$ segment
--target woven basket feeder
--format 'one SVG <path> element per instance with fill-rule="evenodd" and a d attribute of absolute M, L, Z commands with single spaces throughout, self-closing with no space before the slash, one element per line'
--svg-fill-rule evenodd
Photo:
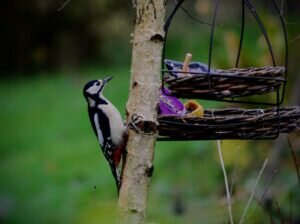
<path fill-rule="evenodd" d="M 159 140 L 203 140 L 226 139 L 274 139 L 281 133 L 290 133 L 300 130 L 300 107 L 283 107 L 278 112 L 277 108 L 265 109 L 250 109 L 250 110 L 236 108 L 224 109 L 204 110 L 204 117 L 176 116 L 165 116 L 159 115 L 158 120 L 159 124 L 158 128 L 159 132 Z"/>
<path fill-rule="evenodd" d="M 181 70 L 184 63 L 169 60 L 165 60 L 168 70 L 164 72 L 164 81 L 173 96 L 192 99 L 196 98 L 203 99 L 218 99 L 239 97 L 263 94 L 273 92 L 279 90 L 281 86 L 285 81 L 284 75 L 285 69 L 284 67 L 270 67 L 272 66 L 256 68 L 237 68 L 224 70 L 222 69 L 211 69 L 209 73 L 205 64 L 193 62 L 189 66 L 189 72 L 183 73 Z"/>

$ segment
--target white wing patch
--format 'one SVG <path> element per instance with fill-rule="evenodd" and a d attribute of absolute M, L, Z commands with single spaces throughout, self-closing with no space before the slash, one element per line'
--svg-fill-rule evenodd
<path fill-rule="evenodd" d="M 103 146 L 104 140 L 102 132 L 100 126 L 99 121 L 99 117 L 97 112 L 94 116 L 94 122 L 97 132 L 98 139 L 99 143 L 101 146 L 102 148 Z"/>

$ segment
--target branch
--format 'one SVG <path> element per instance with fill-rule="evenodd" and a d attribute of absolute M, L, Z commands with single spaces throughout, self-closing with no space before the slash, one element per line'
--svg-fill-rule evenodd
<path fill-rule="evenodd" d="M 264 170 L 268 162 L 268 157 L 264 162 L 264 163 L 261 169 L 257 178 L 253 189 L 246 206 L 244 210 L 241 218 L 239 224 L 240 224 L 244 223 L 246 214 L 247 214 L 248 209 L 253 199 L 255 192 L 257 186 L 261 176 L 262 176 Z"/>
<path fill-rule="evenodd" d="M 300 176 L 299 165 L 295 152 L 292 142 L 291 138 L 289 137 L 287 138 L 288 142 L 292 157 L 294 162 L 295 168 L 297 175 L 298 179 L 298 183 L 300 186 Z"/>
<path fill-rule="evenodd" d="M 133 43 L 131 73 L 130 93 L 126 108 L 127 112 L 127 123 L 129 123 L 132 116 L 135 114 L 143 118 L 138 127 L 141 130 L 137 132 L 129 128 L 126 160 L 122 174 L 122 183 L 120 191 L 118 206 L 118 223 L 131 224 L 145 223 L 146 218 L 147 202 L 151 173 L 153 169 L 153 162 L 154 148 L 157 136 L 157 130 L 156 126 L 158 97 L 160 84 L 160 75 L 162 51 L 164 36 L 163 30 L 165 9 L 163 0 L 135 0 L 133 3 L 135 10 L 135 25 L 133 37 Z"/>
<path fill-rule="evenodd" d="M 232 208 L 231 205 L 231 196 L 230 194 L 228 181 L 226 172 L 223 157 L 221 147 L 221 141 L 219 140 L 217 140 L 218 150 L 220 161 L 224 177 L 224 179 L 226 190 L 227 198 L 228 208 L 228 212 L 230 220 L 230 223 L 233 224 Z"/>
<path fill-rule="evenodd" d="M 62 11 L 65 7 L 71 0 L 67 0 L 57 9 L 57 13 L 58 12 Z"/>

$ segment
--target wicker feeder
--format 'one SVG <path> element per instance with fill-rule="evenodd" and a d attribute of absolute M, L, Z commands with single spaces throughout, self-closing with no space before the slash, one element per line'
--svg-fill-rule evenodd
<path fill-rule="evenodd" d="M 162 91 L 164 96 L 192 99 L 202 99 L 269 106 L 276 107 L 268 109 L 244 109 L 238 108 L 206 110 L 199 116 L 181 115 L 159 115 L 158 120 L 159 140 L 167 141 L 170 140 L 177 140 L 181 141 L 188 140 L 245 139 L 274 139 L 278 137 L 280 133 L 288 133 L 300 130 L 300 107 L 280 107 L 284 100 L 287 78 L 288 56 L 288 42 L 285 24 L 276 1 L 272 2 L 278 14 L 282 28 L 285 45 L 285 63 L 284 67 L 277 66 L 271 42 L 264 25 L 250 0 L 242 0 L 242 7 L 241 30 L 240 41 L 235 65 L 233 69 L 215 69 L 211 67 L 212 61 L 214 37 L 214 33 L 219 1 L 216 1 L 213 17 L 211 24 L 211 31 L 209 43 L 208 63 L 204 64 L 199 62 L 191 62 L 192 55 L 187 53 L 184 63 L 166 59 L 166 50 L 169 28 L 174 17 L 178 9 L 184 9 L 182 6 L 184 0 L 178 0 L 173 10 L 168 17 L 164 27 L 165 33 L 165 40 L 163 48 L 162 67 Z M 239 62 L 244 38 L 245 22 L 245 10 L 246 6 L 256 20 L 261 30 L 267 44 L 272 61 L 272 66 L 268 66 L 256 68 L 239 68 Z M 253 101 L 246 97 L 257 95 L 266 94 L 269 93 L 274 93 L 274 102 L 269 102 L 270 98 Z M 187 13 L 192 19 L 197 20 L 197 18 Z"/>
<path fill-rule="evenodd" d="M 176 116 L 158 116 L 159 128 L 159 135 L 161 140 L 203 140 L 226 139 L 274 139 L 281 133 L 288 133 L 298 131 L 300 130 L 300 107 L 283 107 L 278 113 L 277 108 L 265 109 L 249 109 L 251 110 L 235 108 L 227 109 L 204 110 L 204 117 Z"/>
<path fill-rule="evenodd" d="M 164 75 L 164 81 L 167 85 L 169 90 L 171 91 L 171 95 L 183 98 L 218 99 L 248 96 L 263 94 L 279 90 L 282 84 L 285 83 L 284 73 L 285 69 L 284 67 L 273 67 L 249 68 L 239 68 L 223 70 L 221 69 L 212 69 L 209 74 L 202 63 L 191 63 L 189 66 L 189 72 L 181 72 L 183 63 L 167 60 L 165 60 L 169 71 L 164 71 L 170 75 Z"/>

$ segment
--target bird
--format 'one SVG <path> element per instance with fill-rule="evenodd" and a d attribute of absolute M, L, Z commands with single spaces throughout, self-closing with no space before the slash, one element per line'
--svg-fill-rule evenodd
<path fill-rule="evenodd" d="M 121 159 L 125 154 L 128 135 L 126 126 L 123 121 L 120 113 L 116 107 L 108 100 L 103 96 L 103 91 L 108 82 L 112 79 L 112 76 L 99 80 L 91 80 L 85 84 L 83 90 L 83 94 L 88 104 L 88 111 L 89 119 L 102 151 L 111 168 L 112 174 L 115 180 L 118 192 L 120 188 L 121 182 Z"/>

